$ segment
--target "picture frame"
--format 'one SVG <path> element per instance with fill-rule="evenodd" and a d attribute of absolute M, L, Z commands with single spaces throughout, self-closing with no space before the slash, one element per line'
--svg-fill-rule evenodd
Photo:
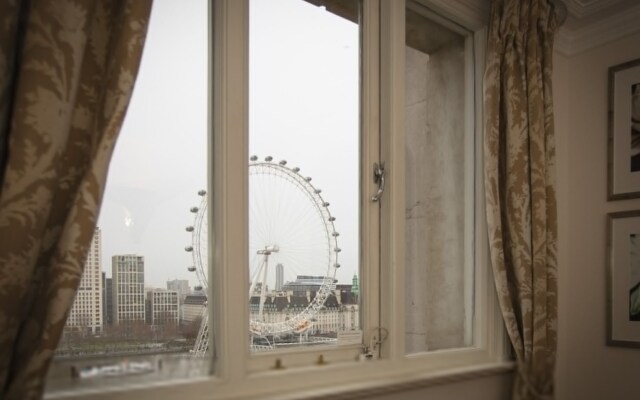
<path fill-rule="evenodd" d="M 608 214 L 607 228 L 608 232 L 607 281 L 608 300 L 607 313 L 607 345 L 640 348 L 640 210 L 617 212 Z"/>
<path fill-rule="evenodd" d="M 608 101 L 608 200 L 616 200 L 636 198 L 640 198 L 640 58 L 618 65 L 609 68 Z"/>

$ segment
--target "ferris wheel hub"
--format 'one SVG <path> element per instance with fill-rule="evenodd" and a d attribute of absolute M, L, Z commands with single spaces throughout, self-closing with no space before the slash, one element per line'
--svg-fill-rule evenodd
<path fill-rule="evenodd" d="M 257 251 L 257 254 L 262 255 L 269 255 L 273 253 L 278 253 L 279 251 L 279 247 L 278 245 L 275 245 L 271 246 L 265 246 L 265 248 Z"/>

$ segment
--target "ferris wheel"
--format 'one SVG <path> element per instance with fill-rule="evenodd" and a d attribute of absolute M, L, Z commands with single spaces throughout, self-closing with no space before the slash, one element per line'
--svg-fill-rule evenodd
<path fill-rule="evenodd" d="M 289 333 L 302 333 L 312 326 L 316 314 L 323 306 L 327 298 L 335 289 L 335 274 L 340 265 L 338 259 L 341 250 L 338 245 L 339 234 L 335 228 L 335 217 L 330 213 L 329 204 L 322 196 L 322 191 L 312 184 L 312 178 L 303 175 L 298 167 L 289 167 L 284 159 L 276 163 L 270 155 L 261 160 L 256 156 L 251 156 L 249 166 L 249 267 L 250 285 L 248 295 L 251 308 L 249 330 L 253 336 L 265 336 Z M 184 249 L 192 253 L 194 265 L 188 269 L 196 273 L 202 289 L 207 289 L 207 193 L 200 190 L 201 206 L 190 209 L 195 214 L 194 225 L 186 228 L 192 237 L 192 244 Z M 298 281 L 300 277 L 313 280 L 315 295 L 301 308 L 283 318 L 267 318 L 266 311 L 276 298 L 286 296 L 287 283 Z M 196 354 L 204 353 L 208 346 L 207 317 L 204 311 L 200 332 L 194 350 Z"/>

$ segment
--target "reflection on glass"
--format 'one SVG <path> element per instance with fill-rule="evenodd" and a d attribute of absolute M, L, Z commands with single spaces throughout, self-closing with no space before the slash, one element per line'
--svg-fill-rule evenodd
<path fill-rule="evenodd" d="M 412 353 L 469 346 L 471 342 L 473 259 L 472 235 L 473 231 L 473 138 L 467 121 L 472 112 L 466 99 L 473 95 L 472 84 L 467 78 L 468 46 L 466 32 L 419 6 L 409 3 L 406 15 L 406 306 L 406 352 Z"/>
<path fill-rule="evenodd" d="M 350 343 L 360 330 L 359 289 L 359 51 L 358 2 L 354 1 L 252 0 L 250 4 L 250 147 L 249 172 L 249 264 L 250 283 L 248 294 L 250 311 L 249 332 L 252 351 L 262 351 L 309 345 Z"/>
<path fill-rule="evenodd" d="M 206 273 L 197 273 L 196 253 L 206 261 L 207 246 L 206 194 L 197 192 L 206 186 L 207 156 L 207 1 L 155 0 L 143 57 L 134 92 L 110 167 L 109 176 L 99 220 L 85 265 L 85 270 L 48 378 L 47 389 L 49 393 L 63 390 L 89 388 L 131 382 L 135 383 L 200 376 L 208 372 L 208 360 L 194 356 L 193 350 L 202 327 L 206 298 L 202 282 L 206 280 Z M 194 249 L 185 253 L 185 245 Z M 185 233 L 185 226 L 195 227 Z"/>

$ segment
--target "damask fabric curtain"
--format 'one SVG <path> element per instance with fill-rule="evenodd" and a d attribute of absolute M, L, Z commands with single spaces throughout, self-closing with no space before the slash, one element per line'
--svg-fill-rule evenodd
<path fill-rule="evenodd" d="M 555 148 L 552 103 L 552 47 L 556 21 L 553 3 L 548 0 L 492 0 L 484 81 L 485 131 L 485 175 L 486 207 L 491 257 L 499 300 L 506 326 L 517 358 L 518 372 L 514 383 L 513 400 L 553 399 L 557 327 L 557 213 L 555 190 Z"/>
<path fill-rule="evenodd" d="M 141 57 L 152 0 L 7 0 L 0 3 L 0 149 L 7 150 L 0 153 L 0 286 L 0 398 L 4 400 L 26 400 L 41 398 L 47 370 L 71 308 L 94 230 L 105 184 L 109 161 L 131 96 Z"/>

